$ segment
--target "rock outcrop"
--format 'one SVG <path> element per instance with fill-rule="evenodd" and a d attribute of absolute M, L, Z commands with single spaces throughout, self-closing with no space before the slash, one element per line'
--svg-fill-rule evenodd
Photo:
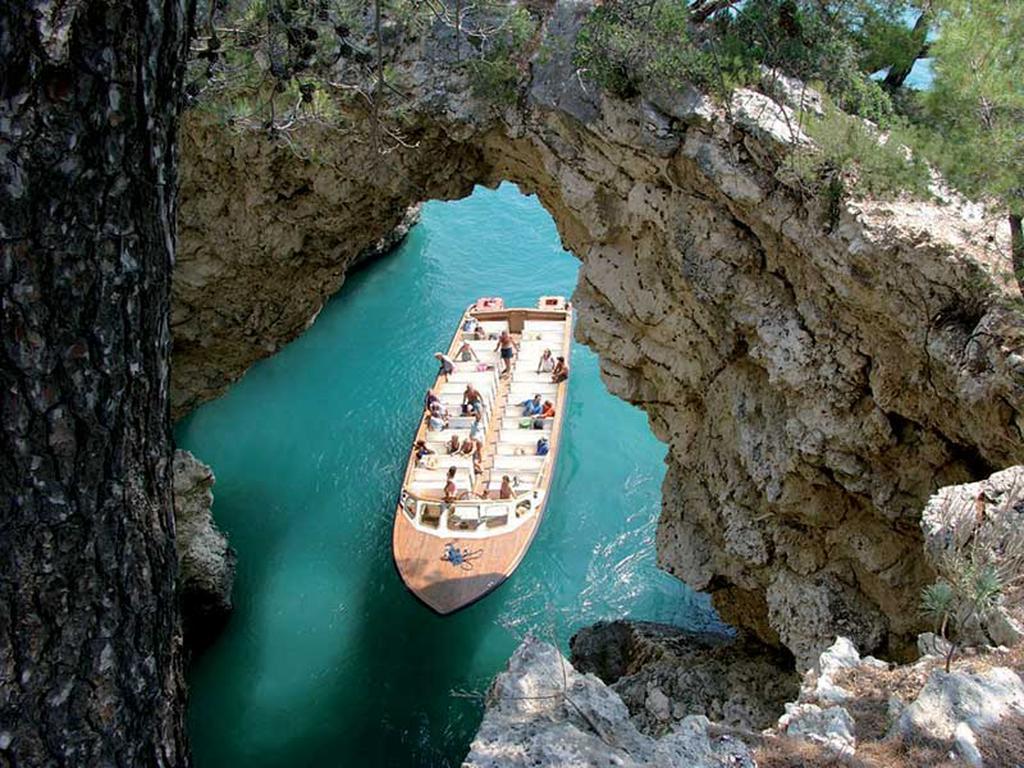
<path fill-rule="evenodd" d="M 941 576 L 955 584 L 968 559 L 975 568 L 990 568 L 1000 576 L 1001 592 L 999 602 L 982 616 L 976 617 L 969 625 L 956 627 L 960 644 L 1014 646 L 1024 640 L 1024 624 L 1020 622 L 1024 590 L 1017 577 L 1024 569 L 1024 467 L 1014 466 L 978 482 L 941 488 L 927 503 L 921 520 L 926 556 Z"/>
<path fill-rule="evenodd" d="M 487 711 L 463 768 L 524 768 L 538 766 L 598 766 L 613 765 L 629 768 L 644 766 L 664 768 L 755 768 L 748 748 L 739 740 L 714 728 L 704 716 L 690 716 L 675 725 L 670 732 L 658 739 L 643 734 L 635 727 L 623 702 L 594 675 L 579 674 L 552 645 L 529 638 L 515 651 L 506 671 L 500 674 L 489 691 Z"/>
<path fill-rule="evenodd" d="M 804 754 L 805 760 L 815 756 L 808 765 L 837 756 L 866 757 L 865 764 L 906 766 L 938 763 L 955 754 L 968 765 L 1003 765 L 1012 753 L 1019 756 L 1020 736 L 1024 734 L 1024 685 L 1017 671 L 1001 664 L 1012 663 L 1019 666 L 1020 656 L 1011 657 L 1004 649 L 970 649 L 970 655 L 960 660 L 952 671 L 946 673 L 942 656 L 926 656 L 910 665 L 891 665 L 870 657 L 862 657 L 847 638 L 839 638 L 806 673 L 797 700 L 786 704 L 785 712 L 773 729 L 766 731 L 765 752 L 800 754 L 792 745 L 800 741 L 820 751 Z"/>
<path fill-rule="evenodd" d="M 387 53 L 409 96 L 403 103 L 408 143 L 381 157 L 371 151 L 365 114 L 348 104 L 348 127 L 308 137 L 326 156 L 316 163 L 260 134 L 236 133 L 193 115 L 184 126 L 180 250 L 175 286 L 175 402 L 179 411 L 219 390 L 251 362 L 301 331 L 337 287 L 353 258 L 394 226 L 413 201 L 462 197 L 476 185 L 510 180 L 538 195 L 582 265 L 574 300 L 579 313 L 577 336 L 600 354 L 602 373 L 610 391 L 646 410 L 653 432 L 669 446 L 663 510 L 657 537 L 660 566 L 710 594 L 723 618 L 793 652 L 800 667 L 809 667 L 836 635 L 847 635 L 864 651 L 911 655 L 919 626 L 918 593 L 935 575 L 922 554 L 920 509 L 936 488 L 977 478 L 1024 459 L 1021 416 L 1024 403 L 1024 322 L 1008 302 L 1017 290 L 1004 284 L 1008 232 L 977 208 L 939 201 L 845 202 L 836 209 L 794 181 L 788 157 L 807 137 L 791 134 L 788 108 L 755 91 L 737 90 L 728 109 L 693 90 L 647 92 L 628 102 L 612 98 L 579 78 L 571 59 L 573 39 L 590 5 L 562 0 L 545 12 L 516 106 L 498 108 L 474 97 L 445 37 L 389 31 Z"/>
<path fill-rule="evenodd" d="M 571 662 L 578 671 L 595 674 L 623 700 L 638 728 L 645 733 L 656 736 L 669 730 L 672 724 L 691 715 L 702 715 L 721 725 L 759 731 L 775 723 L 786 702 L 796 698 L 799 688 L 799 677 L 792 668 L 792 659 L 752 639 L 709 633 L 695 633 L 652 622 L 616 621 L 584 628 L 570 640 Z"/>
<path fill-rule="evenodd" d="M 193 650 L 203 647 L 219 632 L 233 610 L 232 591 L 235 573 L 236 556 L 225 536 L 215 525 L 211 512 L 213 498 L 211 489 L 215 481 L 213 473 L 209 467 L 196 459 L 190 452 L 180 449 L 175 452 L 173 466 L 176 543 L 179 561 L 179 587 L 186 644 Z"/>

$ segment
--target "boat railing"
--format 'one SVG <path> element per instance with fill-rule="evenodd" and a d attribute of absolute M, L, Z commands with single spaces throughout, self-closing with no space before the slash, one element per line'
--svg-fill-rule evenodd
<path fill-rule="evenodd" d="M 510 531 L 531 518 L 537 508 L 539 492 L 530 488 L 508 499 L 466 498 L 447 501 L 434 497 L 426 497 L 407 490 L 402 491 L 400 506 L 403 512 L 418 530 L 442 536 L 456 534 L 460 536 L 481 537 L 500 531 Z M 431 506 L 436 507 L 438 511 L 436 526 L 423 521 L 425 508 Z M 476 515 L 469 514 L 475 509 Z M 453 525 L 453 517 L 458 524 Z M 497 521 L 503 521 L 497 525 L 493 525 Z"/>

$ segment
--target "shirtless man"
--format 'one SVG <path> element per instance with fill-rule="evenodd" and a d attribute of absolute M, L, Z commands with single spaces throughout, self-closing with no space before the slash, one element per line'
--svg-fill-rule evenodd
<path fill-rule="evenodd" d="M 569 368 L 563 356 L 559 356 L 552 371 L 552 383 L 559 383 L 567 379 L 569 374 Z"/>
<path fill-rule="evenodd" d="M 499 499 L 511 499 L 514 495 L 510 479 L 508 475 L 503 475 L 501 485 L 499 492 Z"/>
<path fill-rule="evenodd" d="M 446 444 L 446 450 L 448 455 L 452 455 L 457 453 L 460 449 L 460 439 L 457 434 L 453 434 L 450 439 Z"/>
<path fill-rule="evenodd" d="M 470 383 L 466 387 L 464 391 L 462 403 L 462 414 L 467 415 L 474 413 L 479 413 L 482 409 L 482 397 L 479 391 Z"/>
<path fill-rule="evenodd" d="M 518 347 L 518 346 L 508 331 L 502 331 L 494 351 L 499 351 L 503 366 L 501 375 L 505 375 L 511 371 L 512 360 Z"/>
<path fill-rule="evenodd" d="M 460 347 L 456 354 L 456 360 L 460 362 L 468 362 L 475 361 L 479 362 L 479 359 L 472 347 L 468 342 L 464 342 Z"/>

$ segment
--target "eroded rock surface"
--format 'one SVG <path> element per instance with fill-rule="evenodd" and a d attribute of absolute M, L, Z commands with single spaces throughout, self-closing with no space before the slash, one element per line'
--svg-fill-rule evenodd
<path fill-rule="evenodd" d="M 653 432 L 670 447 L 657 542 L 660 566 L 712 595 L 723 619 L 791 649 L 801 667 L 810 666 L 837 634 L 848 634 L 866 652 L 912 653 L 919 590 L 935 576 L 922 554 L 921 507 L 936 488 L 977 478 L 1024 458 L 1021 424 L 1024 323 L 1007 302 L 1017 290 L 1004 284 L 1008 234 L 1002 219 L 986 219 L 979 208 L 939 202 L 845 203 L 834 217 L 827 201 L 810 197 L 791 179 L 787 108 L 754 91 L 738 91 L 729 111 L 694 90 L 646 93 L 630 102 L 613 99 L 576 77 L 571 43 L 589 4 L 563 1 L 547 10 L 517 106 L 499 109 L 471 96 L 463 72 L 450 67 L 451 46 L 390 34 L 389 62 L 406 86 L 410 144 L 381 157 L 371 153 L 365 115 L 352 111 L 350 129 L 312 138 L 328 161 L 311 164 L 283 145 L 193 119 L 184 126 L 180 258 L 175 284 L 175 402 L 180 410 L 220 389 L 255 359 L 301 331 L 337 287 L 353 257 L 393 228 L 411 202 L 468 195 L 474 185 L 510 180 L 539 196 L 582 266 L 574 300 L 579 313 L 577 336 L 600 353 L 602 374 L 611 391 L 647 411 Z"/>
<path fill-rule="evenodd" d="M 678 768 L 755 768 L 748 748 L 734 737 L 720 733 L 702 716 L 690 716 L 675 725 L 670 732 L 658 740 L 640 732 L 630 719 L 628 708 L 597 676 L 580 674 L 552 645 L 529 638 L 516 650 L 505 672 L 501 673 L 492 685 L 484 718 L 463 768 L 509 768 L 543 766 L 604 766 Z"/>
<path fill-rule="evenodd" d="M 212 470 L 186 450 L 175 450 L 173 468 L 176 545 L 179 561 L 179 586 L 186 642 L 194 649 L 204 646 L 219 632 L 233 609 L 232 592 L 235 573 L 236 557 L 225 536 L 214 523 L 211 512 L 213 497 L 211 490 L 215 480 Z"/>
<path fill-rule="evenodd" d="M 759 731 L 775 723 L 787 702 L 797 697 L 800 679 L 792 667 L 792 658 L 752 640 L 711 633 L 695 633 L 652 622 L 617 621 L 584 628 L 570 640 L 571 661 L 578 671 L 596 674 L 618 694 L 630 711 L 633 721 L 642 732 L 655 735 L 667 732 L 673 723 L 691 715 L 701 715 L 724 725 Z"/>

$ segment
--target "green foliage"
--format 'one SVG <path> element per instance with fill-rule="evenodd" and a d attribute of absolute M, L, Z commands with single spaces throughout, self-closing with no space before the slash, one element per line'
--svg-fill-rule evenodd
<path fill-rule="evenodd" d="M 858 197 L 891 198 L 906 195 L 921 199 L 929 199 L 930 171 L 919 155 L 911 150 L 913 134 L 905 125 L 891 124 L 885 137 L 863 120 L 829 106 L 822 117 L 811 114 L 804 115 L 803 130 L 815 141 L 816 147 L 797 149 L 792 156 L 793 168 L 805 183 L 834 197 L 840 194 Z"/>
<path fill-rule="evenodd" d="M 624 98 L 635 96 L 644 84 L 656 82 L 663 87 L 678 88 L 689 82 L 708 89 L 717 87 L 719 81 L 713 55 L 690 42 L 688 26 L 688 7 L 685 0 L 649 0 L 645 2 L 632 2 L 628 0 L 611 0 L 592 11 L 577 38 L 573 61 L 587 76 L 612 93 Z"/>
<path fill-rule="evenodd" d="M 518 97 L 521 72 L 519 62 L 524 58 L 525 48 L 537 29 L 537 22 L 526 9 L 519 7 L 510 7 L 497 20 L 497 33 L 490 36 L 486 50 L 481 57 L 471 59 L 467 63 L 471 89 L 475 95 L 503 106 L 514 104 Z"/>
<path fill-rule="evenodd" d="M 919 119 L 928 136 L 929 156 L 956 187 L 973 197 L 991 197 L 1001 201 L 1013 212 L 1024 215 L 1024 43 L 1024 3 L 1005 0 L 942 0 L 938 17 L 939 35 L 932 45 L 935 76 L 933 89 L 922 98 L 922 110 Z"/>

